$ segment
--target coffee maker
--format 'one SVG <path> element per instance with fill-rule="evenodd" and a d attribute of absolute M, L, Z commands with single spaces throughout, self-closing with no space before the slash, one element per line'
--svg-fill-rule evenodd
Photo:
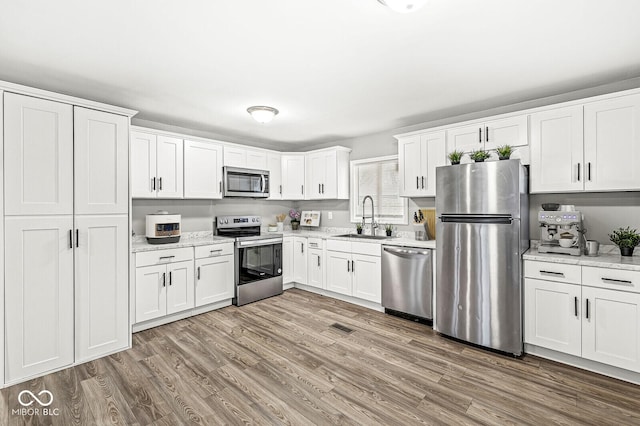
<path fill-rule="evenodd" d="M 583 217 L 582 213 L 578 211 L 539 211 L 538 216 L 539 224 L 541 232 L 540 239 L 540 244 L 538 248 L 538 253 L 555 253 L 579 256 L 584 252 L 584 232 L 582 219 Z"/>

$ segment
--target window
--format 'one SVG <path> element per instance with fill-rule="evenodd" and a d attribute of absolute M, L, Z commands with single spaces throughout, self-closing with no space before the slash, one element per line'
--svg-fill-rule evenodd
<path fill-rule="evenodd" d="M 398 160 L 397 155 L 351 161 L 351 196 L 350 214 L 352 222 L 361 222 L 363 214 L 362 207 L 364 197 L 370 195 L 374 200 L 375 220 L 380 224 L 384 223 L 395 224 L 407 224 L 407 218 L 408 204 L 407 199 L 399 197 L 399 183 Z M 369 200 L 365 208 L 367 217 L 371 215 Z"/>

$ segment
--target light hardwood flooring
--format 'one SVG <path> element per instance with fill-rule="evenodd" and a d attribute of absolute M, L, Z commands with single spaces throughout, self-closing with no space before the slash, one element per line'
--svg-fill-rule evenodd
<path fill-rule="evenodd" d="M 640 424 L 640 387 L 528 355 L 519 360 L 482 350 L 437 335 L 430 327 L 293 288 L 280 296 L 240 307 L 230 307 L 134 334 L 132 349 L 0 391 L 0 424 L 53 424 L 60 425 L 123 424 L 127 425 L 232 424 L 279 424 L 302 425 L 321 424 L 386 425 L 437 424 L 546 424 L 605 425 Z M 49 409 L 59 409 L 59 416 L 13 416 L 10 410 L 19 408 L 16 396 L 25 388 L 36 393 L 47 388 L 55 397 Z M 335 322 L 352 329 L 351 334 L 331 327 Z"/>

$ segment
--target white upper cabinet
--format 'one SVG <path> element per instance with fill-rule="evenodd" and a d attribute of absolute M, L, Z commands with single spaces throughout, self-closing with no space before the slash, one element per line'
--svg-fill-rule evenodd
<path fill-rule="evenodd" d="M 73 214 L 73 107 L 67 104 L 10 93 L 4 93 L 4 140 L 5 215 Z"/>
<path fill-rule="evenodd" d="M 282 154 L 281 158 L 282 162 L 282 199 L 287 200 L 301 200 L 305 198 L 305 187 L 304 183 L 305 171 L 305 154 L 301 153 L 302 154 Z"/>
<path fill-rule="evenodd" d="M 270 194 L 268 198 L 270 200 L 278 200 L 282 199 L 282 163 L 281 154 L 277 152 L 269 152 L 267 155 L 267 169 L 269 172 L 269 184 Z"/>
<path fill-rule="evenodd" d="M 132 198 L 183 198 L 183 140 L 178 138 L 135 131 L 131 133 L 131 138 Z"/>
<path fill-rule="evenodd" d="M 341 147 L 332 148 L 310 152 L 306 154 L 305 178 L 306 192 L 305 190 L 306 199 L 349 199 L 349 164 L 350 150 Z"/>
<path fill-rule="evenodd" d="M 222 198 L 222 178 L 223 150 L 222 145 L 214 143 L 208 142 L 184 140 L 184 198 L 217 199 Z"/>
<path fill-rule="evenodd" d="M 451 151 L 456 150 L 466 152 L 482 149 L 487 150 L 495 150 L 498 146 L 505 145 L 509 145 L 513 147 L 524 146 L 528 145 L 527 119 L 527 115 L 521 115 L 503 118 L 492 119 L 474 124 L 457 127 L 453 127 L 447 130 L 448 149 Z"/>
<path fill-rule="evenodd" d="M 263 170 L 267 170 L 267 153 L 264 151 L 241 147 L 242 146 L 235 146 L 225 145 L 224 150 L 224 166 L 254 169 Z"/>
<path fill-rule="evenodd" d="M 435 171 L 436 167 L 446 165 L 446 139 L 444 130 L 422 134 L 398 138 L 398 151 L 400 182 L 400 196 L 414 197 L 435 196 Z"/>
<path fill-rule="evenodd" d="M 586 171 L 585 190 L 594 191 L 636 190 L 640 189 L 640 94 L 608 99 L 585 104 L 584 109 L 584 158 Z"/>
<path fill-rule="evenodd" d="M 530 176 L 530 193 L 547 192 L 579 191 L 584 188 L 585 174 L 583 164 L 583 105 L 578 105 L 534 113 L 530 115 L 531 129 L 531 136 L 530 151 L 531 155 Z"/>
<path fill-rule="evenodd" d="M 75 214 L 127 214 L 129 201 L 128 189 L 129 147 L 128 141 L 129 133 L 129 121 L 127 117 L 80 107 L 74 107 L 74 132 Z"/>

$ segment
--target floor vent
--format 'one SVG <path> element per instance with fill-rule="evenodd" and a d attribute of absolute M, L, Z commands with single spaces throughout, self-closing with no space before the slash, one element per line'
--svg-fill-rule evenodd
<path fill-rule="evenodd" d="M 353 330 L 343 325 L 338 323 L 335 323 L 330 326 L 341 331 L 346 332 L 344 333 L 349 333 L 353 332 Z"/>

